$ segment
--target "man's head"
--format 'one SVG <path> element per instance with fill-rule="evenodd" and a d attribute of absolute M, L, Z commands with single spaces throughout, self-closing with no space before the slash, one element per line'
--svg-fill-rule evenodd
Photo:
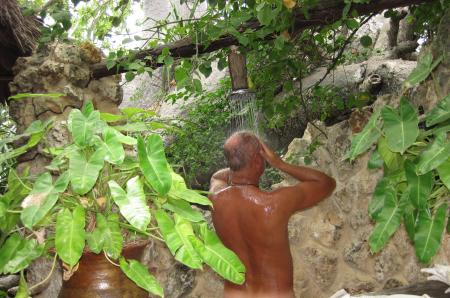
<path fill-rule="evenodd" d="M 250 167 L 262 167 L 262 172 L 264 169 L 264 162 L 260 154 L 261 146 L 258 138 L 254 134 L 247 132 L 237 132 L 228 138 L 224 145 L 224 154 L 227 160 L 230 170 L 237 172 Z"/>

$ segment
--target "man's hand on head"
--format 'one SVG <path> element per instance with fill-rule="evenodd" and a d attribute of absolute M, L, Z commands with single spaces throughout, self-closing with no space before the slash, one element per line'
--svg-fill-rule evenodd
<path fill-rule="evenodd" d="M 261 148 L 260 153 L 261 155 L 272 167 L 277 168 L 283 163 L 282 159 L 277 155 L 262 141 L 260 141 Z"/>

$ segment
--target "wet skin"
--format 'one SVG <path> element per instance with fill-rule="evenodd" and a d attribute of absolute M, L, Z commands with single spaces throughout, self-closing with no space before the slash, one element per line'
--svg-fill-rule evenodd
<path fill-rule="evenodd" d="M 289 247 L 288 231 L 287 227 L 290 216 L 296 212 L 310 207 L 331 194 L 335 187 L 334 179 L 321 172 L 305 167 L 291 165 L 284 162 L 267 147 L 261 143 L 261 149 L 253 155 L 252 162 L 245 168 L 239 171 L 221 170 L 212 176 L 210 190 L 213 194 L 209 197 L 213 203 L 212 215 L 215 228 L 223 243 L 237 254 L 246 267 L 246 279 L 244 285 L 238 285 L 225 281 L 224 297 L 230 297 L 275 298 L 294 297 L 293 284 L 293 271 L 292 258 Z M 293 186 L 283 187 L 271 192 L 266 192 L 259 189 L 258 184 L 259 178 L 264 170 L 264 161 L 297 179 L 302 182 Z"/>

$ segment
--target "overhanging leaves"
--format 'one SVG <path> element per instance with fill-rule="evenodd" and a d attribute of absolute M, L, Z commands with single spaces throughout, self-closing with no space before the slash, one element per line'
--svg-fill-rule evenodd
<path fill-rule="evenodd" d="M 419 60 L 416 67 L 410 74 L 404 83 L 404 85 L 407 89 L 414 86 L 425 80 L 430 74 L 435 67 L 441 62 L 442 58 L 442 56 L 438 57 L 433 63 L 433 57 L 431 53 L 432 52 L 428 52 Z"/>

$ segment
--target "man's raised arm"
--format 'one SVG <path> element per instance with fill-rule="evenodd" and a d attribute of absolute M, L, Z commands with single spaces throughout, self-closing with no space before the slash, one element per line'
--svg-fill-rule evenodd
<path fill-rule="evenodd" d="M 311 207 L 330 195 L 335 188 L 336 184 L 334 179 L 324 173 L 307 167 L 294 165 L 286 163 L 261 141 L 262 148 L 260 153 L 264 158 L 272 167 L 276 168 L 300 181 L 300 182 L 293 186 L 283 187 L 276 190 L 271 193 L 276 200 L 282 200 L 280 207 L 291 213 Z"/>

